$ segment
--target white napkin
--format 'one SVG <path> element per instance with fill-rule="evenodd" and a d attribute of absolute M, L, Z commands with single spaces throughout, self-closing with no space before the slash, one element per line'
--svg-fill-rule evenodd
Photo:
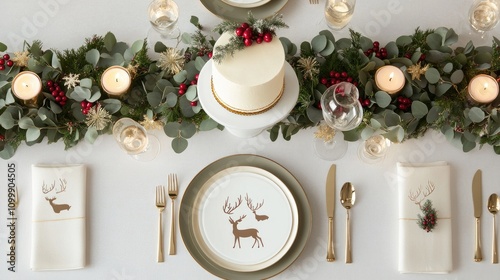
<path fill-rule="evenodd" d="M 67 165 L 63 166 L 45 165 L 32 165 L 32 228 L 31 269 L 35 271 L 76 269 L 85 267 L 86 233 L 86 223 L 85 219 L 86 207 L 86 169 L 84 165 Z"/>
<path fill-rule="evenodd" d="M 399 259 L 398 268 L 401 273 L 449 273 L 452 269 L 452 237 L 451 214 L 450 181 L 450 168 L 446 161 L 420 164 L 408 163 L 397 163 L 398 181 L 399 221 Z M 415 202 L 421 201 L 422 206 L 427 199 L 430 199 L 438 217 L 437 224 L 431 232 L 427 232 L 419 227 L 417 223 L 417 214 L 423 214 L 419 206 Z M 418 198 L 410 199 L 410 191 L 414 197 L 419 191 L 419 187 L 421 191 Z M 431 186 L 435 187 L 433 191 Z"/>

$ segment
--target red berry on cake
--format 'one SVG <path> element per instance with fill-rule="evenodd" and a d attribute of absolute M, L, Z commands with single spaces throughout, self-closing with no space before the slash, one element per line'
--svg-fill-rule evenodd
<path fill-rule="evenodd" d="M 271 33 L 269 32 L 267 32 L 263 35 L 265 36 L 263 37 L 265 42 L 270 42 L 272 41 L 272 37 L 273 37 Z"/>
<path fill-rule="evenodd" d="M 241 26 L 243 29 L 247 29 L 249 26 L 249 24 L 245 22 L 241 24 Z"/>
<path fill-rule="evenodd" d="M 247 47 L 252 45 L 252 39 L 250 39 L 246 38 L 245 40 L 244 38 L 244 45 L 247 46 Z"/>
<path fill-rule="evenodd" d="M 245 30 L 245 28 L 241 27 L 237 27 L 239 28 L 236 28 L 235 32 L 236 36 L 241 37 L 242 37 Z"/>
<path fill-rule="evenodd" d="M 9 60 L 10 59 L 10 55 L 8 54 L 4 54 L 3 57 L 4 60 Z"/>
<path fill-rule="evenodd" d="M 248 27 L 243 33 L 243 37 L 246 39 L 252 39 L 253 35 L 253 31 L 252 28 Z"/>
<path fill-rule="evenodd" d="M 257 37 L 255 41 L 256 41 L 257 44 L 261 44 L 263 42 L 263 38 L 261 37 Z"/>
<path fill-rule="evenodd" d="M 6 63 L 6 64 L 8 67 L 12 67 L 14 64 L 15 63 L 11 60 L 8 60 Z"/>

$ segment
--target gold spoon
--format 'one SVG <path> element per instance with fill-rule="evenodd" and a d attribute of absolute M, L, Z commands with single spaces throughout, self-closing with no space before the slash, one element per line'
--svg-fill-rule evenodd
<path fill-rule="evenodd" d="M 346 263 L 352 263 L 351 243 L 350 220 L 350 210 L 354 204 L 356 196 L 354 186 L 349 182 L 345 182 L 341 189 L 340 196 L 340 201 L 343 207 L 347 209 L 346 224 Z"/>
<path fill-rule="evenodd" d="M 497 194 L 494 193 L 489 196 L 488 203 L 488 209 L 491 214 L 493 214 L 493 222 L 492 253 L 492 263 L 496 264 L 497 263 L 498 263 L 497 243 L 496 222 L 496 215 L 500 209 L 500 200 Z"/>

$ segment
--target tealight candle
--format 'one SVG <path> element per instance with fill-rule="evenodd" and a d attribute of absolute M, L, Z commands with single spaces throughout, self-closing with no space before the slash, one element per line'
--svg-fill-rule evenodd
<path fill-rule="evenodd" d="M 13 80 L 11 88 L 14 95 L 18 98 L 25 101 L 29 101 L 37 98 L 38 94 L 42 91 L 42 83 L 40 77 L 36 73 L 29 71 L 23 71 L 16 75 Z"/>
<path fill-rule="evenodd" d="M 403 72 L 397 67 L 391 65 L 387 65 L 378 69 L 375 74 L 375 80 L 376 84 L 379 89 L 388 93 L 392 94 L 396 93 L 402 89 L 405 83 L 405 78 Z"/>
<path fill-rule="evenodd" d="M 124 68 L 120 66 L 114 66 L 107 68 L 104 72 L 101 77 L 101 83 L 102 87 L 109 95 L 116 96 L 120 96 L 126 92 L 129 88 L 131 84 L 131 77 L 129 72 Z"/>
<path fill-rule="evenodd" d="M 468 89 L 468 93 L 471 100 L 472 101 L 477 103 L 484 104 L 490 103 L 497 98 L 499 91 L 499 86 L 496 80 L 492 76 L 481 74 L 476 76 L 469 82 Z"/>

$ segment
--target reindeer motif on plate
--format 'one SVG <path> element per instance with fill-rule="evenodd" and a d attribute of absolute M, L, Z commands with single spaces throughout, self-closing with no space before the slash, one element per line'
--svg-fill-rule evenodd
<path fill-rule="evenodd" d="M 248 208 L 250 209 L 255 216 L 255 219 L 260 222 L 261 221 L 263 221 L 268 219 L 270 218 L 266 215 L 259 215 L 255 212 L 263 206 L 264 202 L 264 200 L 263 199 L 261 203 L 257 203 L 256 206 L 253 206 L 251 197 L 250 199 L 247 192 L 245 199 L 247 203 Z"/>
<path fill-rule="evenodd" d="M 258 235 L 259 231 L 257 229 L 253 228 L 242 229 L 238 229 L 238 225 L 247 215 L 242 215 L 238 220 L 234 220 L 229 216 L 229 221 L 233 227 L 233 231 L 234 239 L 233 248 L 235 248 L 237 242 L 240 249 L 241 247 L 240 238 L 244 238 L 251 237 L 254 239 L 254 244 L 253 242 L 252 249 L 257 244 L 259 248 L 264 246 L 263 242 L 260 236 Z M 242 202 L 241 194 L 233 206 L 229 201 L 229 197 L 225 200 L 225 204 L 223 206 L 223 212 L 229 215 L 233 214 L 234 210 L 238 208 Z"/>
<path fill-rule="evenodd" d="M 55 180 L 50 186 L 50 187 L 45 184 L 45 182 L 42 183 L 42 191 L 45 195 L 49 193 L 55 189 L 55 191 L 56 194 L 58 194 L 66 191 L 67 183 L 68 182 L 64 179 L 59 179 L 59 189 L 56 189 L 55 188 L 56 184 Z M 57 199 L 56 197 L 49 198 L 47 195 L 45 198 L 49 203 L 55 213 L 59 213 L 64 210 L 70 211 L 71 206 L 67 204 L 57 204 L 53 202 L 53 201 Z"/>

